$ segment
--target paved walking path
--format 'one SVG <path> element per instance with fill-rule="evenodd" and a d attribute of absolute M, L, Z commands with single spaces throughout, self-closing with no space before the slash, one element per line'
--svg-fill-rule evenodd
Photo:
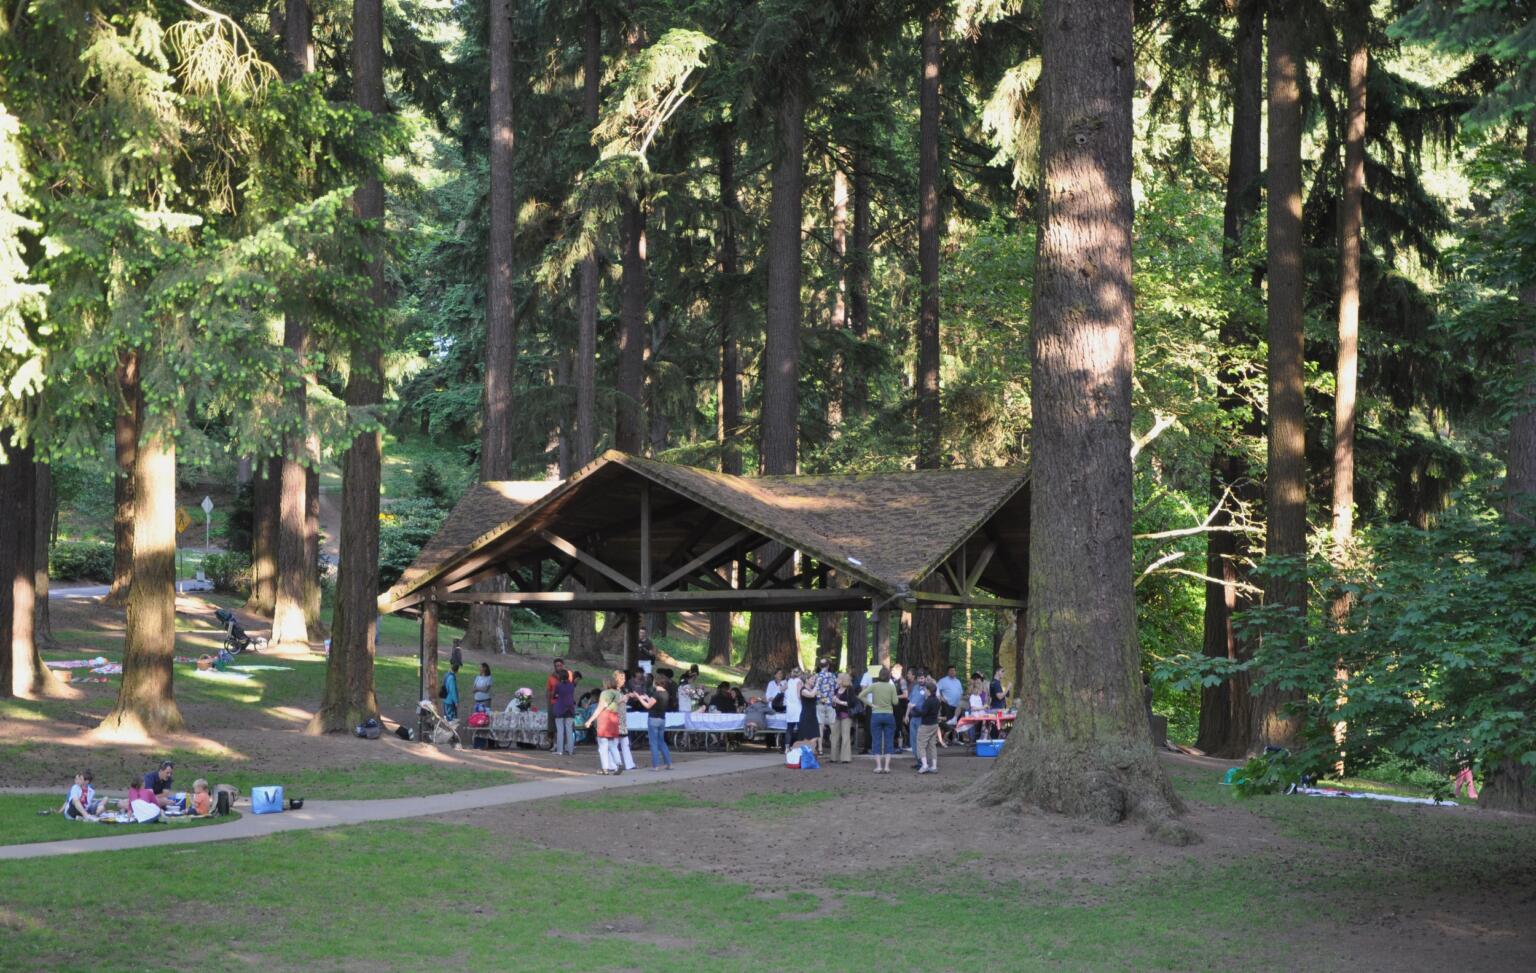
<path fill-rule="evenodd" d="M 599 791 L 677 781 L 782 766 L 782 757 L 776 753 L 752 753 L 703 758 L 678 763 L 672 772 L 651 772 L 642 768 L 615 777 L 592 773 L 429 796 L 376 800 L 307 801 L 303 809 L 259 816 L 244 810 L 241 817 L 233 822 L 202 827 L 122 834 L 117 836 L 0 846 L 0 861 L 170 845 L 179 845 L 257 837 L 274 833 L 434 815 Z M 119 827 L 132 830 L 132 825 L 84 825 L 80 827 Z"/>

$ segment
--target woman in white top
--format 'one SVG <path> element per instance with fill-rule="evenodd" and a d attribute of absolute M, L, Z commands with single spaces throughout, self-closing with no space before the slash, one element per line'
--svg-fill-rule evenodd
<path fill-rule="evenodd" d="M 475 679 L 473 685 L 473 700 L 478 705 L 483 705 L 488 711 L 491 705 L 493 681 L 490 668 L 488 663 L 481 662 L 480 673 Z"/>
<path fill-rule="evenodd" d="M 785 707 L 784 717 L 790 730 L 784 736 L 786 752 L 794 741 L 796 730 L 802 715 L 802 691 L 803 681 L 801 669 L 795 668 L 791 673 L 783 688 Z"/>

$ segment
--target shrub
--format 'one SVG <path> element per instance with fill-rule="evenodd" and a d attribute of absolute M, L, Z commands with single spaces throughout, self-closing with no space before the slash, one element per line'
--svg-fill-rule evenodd
<path fill-rule="evenodd" d="M 426 543 L 433 537 L 448 514 L 446 510 L 428 499 L 404 499 L 393 502 L 380 516 L 380 538 L 379 585 L 382 590 L 395 584 Z"/>
<path fill-rule="evenodd" d="M 49 570 L 51 578 L 97 582 L 107 584 L 112 583 L 114 570 L 114 546 L 111 542 L 88 541 L 67 541 L 54 543 L 49 552 Z"/>
<path fill-rule="evenodd" d="M 250 585 L 250 559 L 247 555 L 237 552 L 209 553 L 204 559 L 202 569 L 206 578 L 212 582 L 217 591 L 239 594 L 248 592 Z"/>

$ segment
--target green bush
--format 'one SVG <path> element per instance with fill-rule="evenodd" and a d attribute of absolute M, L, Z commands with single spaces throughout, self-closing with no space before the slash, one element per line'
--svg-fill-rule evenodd
<path fill-rule="evenodd" d="M 215 590 L 229 593 L 242 594 L 248 592 L 250 585 L 250 558 L 245 554 L 235 552 L 209 553 L 203 560 L 202 569 L 206 578 L 213 583 Z"/>
<path fill-rule="evenodd" d="M 52 579 L 89 581 L 107 584 L 112 583 L 114 568 L 114 545 L 109 542 L 83 541 L 62 541 L 52 545 L 49 554 L 49 572 Z"/>
<path fill-rule="evenodd" d="M 449 512 L 431 500 L 418 498 L 395 500 L 380 516 L 380 537 L 379 584 L 382 591 L 398 581 L 402 574 L 440 527 Z"/>

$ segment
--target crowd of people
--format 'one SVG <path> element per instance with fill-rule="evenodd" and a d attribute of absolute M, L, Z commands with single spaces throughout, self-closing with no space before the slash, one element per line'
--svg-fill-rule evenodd
<path fill-rule="evenodd" d="M 677 676 L 674 669 L 650 665 L 631 670 L 616 669 L 602 678 L 601 685 L 582 691 L 582 675 L 557 658 L 545 686 L 550 751 L 574 756 L 576 743 L 595 737 L 602 774 L 617 774 L 636 769 L 631 743 L 629 713 L 643 713 L 652 771 L 671 770 L 673 763 L 667 735 L 666 714 L 698 712 L 744 714 L 747 733 L 763 738 L 769 747 L 807 746 L 832 763 L 851 764 L 855 754 L 874 756 L 876 773 L 889 773 L 892 755 L 905 752 L 914 754 L 913 770 L 925 774 L 938 772 L 938 752 L 972 735 L 990 736 L 990 723 L 962 727 L 965 716 L 1006 709 L 1009 695 L 999 668 L 989 680 L 978 671 L 962 682 L 953 665 L 937 679 L 925 669 L 888 665 L 855 674 L 838 670 L 834 660 L 820 660 L 815 668 L 776 672 L 761 697 L 723 680 L 710 688 L 703 685 L 697 664 Z M 783 715 L 783 731 L 770 726 L 769 712 Z M 733 737 L 726 736 L 728 750 L 740 747 Z"/>

